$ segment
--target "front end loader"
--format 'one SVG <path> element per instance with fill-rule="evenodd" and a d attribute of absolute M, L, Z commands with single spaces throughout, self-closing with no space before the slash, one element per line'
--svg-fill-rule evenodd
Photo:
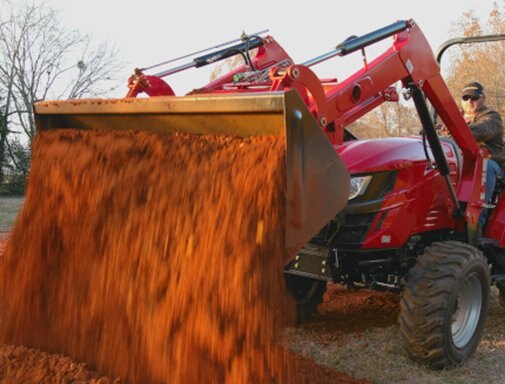
<path fill-rule="evenodd" d="M 439 66 L 424 35 L 413 20 L 397 22 L 362 36 L 352 36 L 327 53 L 297 65 L 271 36 L 244 36 L 227 47 L 195 58 L 189 62 L 153 75 L 144 74 L 151 68 L 137 69 L 129 81 L 127 98 L 37 102 L 34 108 L 38 131 L 57 129 L 112 130 L 144 130 L 166 134 L 181 132 L 198 135 L 228 135 L 233 136 L 280 135 L 285 137 L 286 191 L 286 247 L 291 257 L 285 268 L 286 284 L 296 303 L 301 317 L 308 317 L 322 299 L 328 281 L 350 285 L 402 291 L 401 333 L 409 356 L 439 369 L 459 364 L 471 357 L 480 341 L 488 304 L 490 280 L 488 262 L 493 262 L 491 254 L 505 247 L 503 230 L 490 231 L 494 239 L 482 242 L 477 226 L 477 219 L 483 207 L 483 174 L 487 153 L 475 141 L 441 75 Z M 357 140 L 345 128 L 383 103 L 398 101 L 397 82 L 414 102 L 419 117 L 422 137 L 373 140 Z M 185 96 L 177 96 L 162 77 L 217 62 L 238 54 L 243 57 L 244 64 Z M 388 38 L 393 38 L 393 46 L 342 81 L 319 79 L 311 68 L 324 61 L 356 52 L 365 52 L 366 47 Z M 451 133 L 453 141 L 438 138 L 427 102 L 434 108 Z M 143 92 L 151 97 L 138 98 Z"/>
<path fill-rule="evenodd" d="M 197 135 L 219 135 L 245 137 L 267 135 L 281 136 L 285 138 L 286 180 L 286 247 L 293 255 L 326 223 L 345 207 L 349 190 L 349 175 L 347 169 L 313 115 L 295 89 L 271 92 L 242 92 L 210 91 L 204 94 L 202 90 L 186 96 L 159 96 L 147 98 L 99 99 L 60 101 L 42 101 L 35 104 L 35 117 L 38 131 L 43 131 L 51 129 L 138 130 L 164 134 L 185 133 Z M 152 80 L 142 79 L 135 84 L 151 84 Z M 232 48 L 233 53 L 238 48 Z"/>

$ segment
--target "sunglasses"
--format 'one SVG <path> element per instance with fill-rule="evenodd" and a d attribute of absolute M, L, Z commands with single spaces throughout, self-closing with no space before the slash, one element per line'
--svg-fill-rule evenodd
<path fill-rule="evenodd" d="M 465 101 L 470 101 L 468 100 L 475 101 L 479 100 L 481 96 L 465 95 L 466 96 L 462 96 L 462 100 Z"/>

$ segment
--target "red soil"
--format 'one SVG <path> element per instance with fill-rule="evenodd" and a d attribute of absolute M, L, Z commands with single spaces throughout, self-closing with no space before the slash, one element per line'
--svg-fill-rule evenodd
<path fill-rule="evenodd" d="M 375 327 L 385 327 L 396 323 L 399 312 L 399 295 L 389 292 L 382 292 L 366 290 L 350 290 L 336 284 L 330 284 L 324 298 L 324 302 L 318 306 L 318 314 L 312 322 L 313 324 L 324 323 L 326 327 L 331 327 L 344 333 L 353 332 L 358 332 L 365 329 Z"/>
<path fill-rule="evenodd" d="M 363 384 L 369 383 L 321 366 L 279 347 L 283 327 L 292 321 L 293 308 L 283 284 L 282 267 L 287 257 L 284 248 L 283 163 L 284 143 L 277 138 L 236 139 L 179 135 L 164 137 L 155 134 L 124 132 L 56 132 L 39 133 L 34 144 L 32 168 L 25 202 L 0 263 L 0 341 L 13 345 L 27 345 L 34 349 L 4 345 L 0 350 L 0 382 L 5 383 L 68 383 L 111 383 L 112 379 L 94 373 L 73 361 L 83 361 L 108 377 L 120 377 L 114 383 L 247 383 Z M 343 310 L 356 311 L 353 301 L 337 289 L 331 288 L 326 302 L 320 306 L 321 317 L 330 317 Z M 373 300 L 378 307 L 386 307 L 385 300 L 362 297 L 357 302 Z M 41 353 L 37 350 L 56 351 L 74 359 Z"/>

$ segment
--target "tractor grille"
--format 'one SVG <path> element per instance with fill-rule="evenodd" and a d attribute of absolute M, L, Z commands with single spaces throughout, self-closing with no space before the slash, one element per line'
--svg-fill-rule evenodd
<path fill-rule="evenodd" d="M 355 247 L 359 247 L 364 240 L 373 221 L 375 214 L 369 214 L 347 215 L 344 224 L 338 233 L 335 239 L 335 245 L 338 246 Z"/>
<path fill-rule="evenodd" d="M 309 241 L 313 244 L 322 245 L 322 246 L 326 245 L 335 237 L 337 232 L 338 232 L 340 227 L 338 217 L 331 221 L 326 225 L 323 228 L 317 235 Z"/>

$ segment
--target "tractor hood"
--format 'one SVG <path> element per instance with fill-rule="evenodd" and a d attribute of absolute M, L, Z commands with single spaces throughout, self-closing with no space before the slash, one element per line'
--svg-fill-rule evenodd
<path fill-rule="evenodd" d="M 358 174 L 383 171 L 392 170 L 403 168 L 410 166 L 415 162 L 426 161 L 426 157 L 420 137 L 406 137 L 404 138 L 396 138 L 374 139 L 349 141 L 335 148 L 344 162 L 347 166 L 350 174 Z"/>

